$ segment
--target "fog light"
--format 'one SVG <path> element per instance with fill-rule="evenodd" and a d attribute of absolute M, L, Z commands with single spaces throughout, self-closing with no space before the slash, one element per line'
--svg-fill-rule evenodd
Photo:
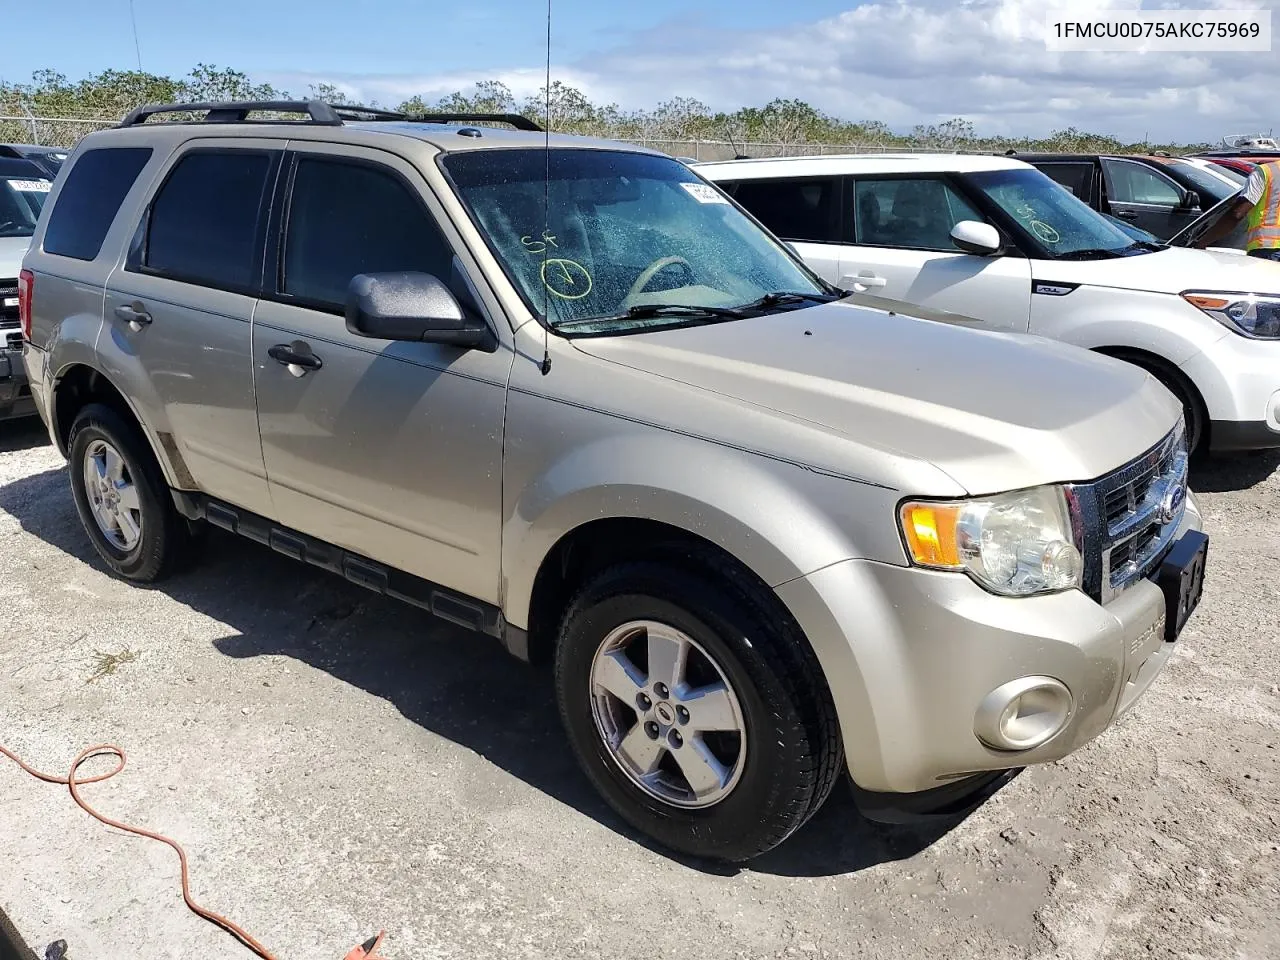
<path fill-rule="evenodd" d="M 975 716 L 975 734 L 987 745 L 999 750 L 1024 751 L 1040 746 L 1060 732 L 1070 718 L 1073 707 L 1070 691 L 1059 681 L 1049 677 L 1038 676 L 1021 678 L 1001 685 L 984 698 Z"/>

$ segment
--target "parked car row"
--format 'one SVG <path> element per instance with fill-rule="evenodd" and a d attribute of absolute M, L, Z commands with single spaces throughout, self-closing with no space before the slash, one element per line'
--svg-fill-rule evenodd
<path fill-rule="evenodd" d="M 1162 381 L 1182 402 L 1191 447 L 1220 452 L 1280 446 L 1280 266 L 1266 261 L 1136 240 L 1034 167 L 1015 158 L 965 155 L 905 155 L 790 158 L 705 163 L 696 167 L 784 239 L 826 280 L 843 288 L 972 317 L 985 328 L 1042 335 L 1134 362 Z"/>
<path fill-rule="evenodd" d="M 1147 156 L 1118 157 L 1090 155 L 1019 154 L 1018 158 L 1036 167 L 1094 209 L 1131 223 L 1163 240 L 1172 241 L 1218 203 L 1236 194 L 1244 184 L 1244 176 L 1198 158 Z"/>
<path fill-rule="evenodd" d="M 121 577 L 155 582 L 198 549 L 192 526 L 207 521 L 498 640 L 519 658 L 551 661 L 565 735 L 591 782 L 624 820 L 668 847 L 697 856 L 743 861 L 777 845 L 813 815 L 843 774 L 866 814 L 883 819 L 959 813 L 982 801 L 1018 768 L 1068 755 L 1122 717 L 1165 665 L 1200 598 L 1208 543 L 1188 480 L 1189 447 L 1235 448 L 1275 443 L 1280 433 L 1275 310 L 1257 295 L 1280 291 L 1280 266 L 1137 241 L 1026 163 L 998 157 L 874 157 L 690 165 L 636 146 L 547 134 L 523 118 L 402 115 L 300 101 L 293 121 L 256 118 L 281 103 L 151 107 L 81 141 L 54 182 L 19 276 L 25 359 L 36 407 L 70 466 L 71 495 L 97 555 Z M 200 122 L 162 122 L 169 111 L 207 111 Z"/>
<path fill-rule="evenodd" d="M 7 155 L 0 147 L 0 422 L 33 415 L 35 411 L 22 362 L 22 335 L 19 322 L 18 274 L 21 263 L 52 185 L 46 169 L 26 159 Z"/>

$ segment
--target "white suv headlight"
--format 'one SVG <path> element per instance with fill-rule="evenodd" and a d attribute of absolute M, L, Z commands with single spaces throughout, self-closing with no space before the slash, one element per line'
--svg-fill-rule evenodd
<path fill-rule="evenodd" d="M 1182 294 L 1183 299 L 1225 325 L 1234 332 L 1250 338 L 1265 339 L 1280 339 L 1280 296 L 1248 294 L 1190 291 Z"/>
<path fill-rule="evenodd" d="M 963 571 L 989 591 L 1008 596 L 1025 596 L 1077 588 L 1082 584 L 1083 562 L 1075 537 L 1063 488 L 1048 486 L 987 497 L 956 501 L 910 501 L 900 507 L 900 522 L 909 556 L 916 565 L 937 569 Z"/>

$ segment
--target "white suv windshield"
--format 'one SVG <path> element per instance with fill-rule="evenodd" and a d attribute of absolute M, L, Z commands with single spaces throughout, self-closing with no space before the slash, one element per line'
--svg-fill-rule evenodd
<path fill-rule="evenodd" d="M 970 174 L 967 179 L 1013 220 L 1026 241 L 1040 257 L 1051 259 L 1085 259 L 1126 256 L 1162 248 L 1160 244 L 1136 240 L 1107 218 L 1095 211 L 1069 191 L 1036 169 L 1011 169 Z"/>
<path fill-rule="evenodd" d="M 551 326 L 589 333 L 645 329 L 698 316 L 728 318 L 740 306 L 763 308 L 759 301 L 771 294 L 794 293 L 793 305 L 832 297 L 819 281 L 725 197 L 675 160 L 641 153 L 585 149 L 493 149 L 447 154 L 441 164 L 507 273 L 535 313 L 549 318 Z"/>
<path fill-rule="evenodd" d="M 30 237 L 33 233 L 41 210 L 51 188 L 50 180 L 34 177 L 0 176 L 0 237 Z"/>

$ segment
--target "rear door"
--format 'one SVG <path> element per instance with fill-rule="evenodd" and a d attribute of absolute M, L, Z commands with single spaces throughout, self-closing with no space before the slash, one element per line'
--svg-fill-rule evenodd
<path fill-rule="evenodd" d="M 830 283 L 838 284 L 840 275 L 842 223 L 842 178 L 835 176 L 819 177 L 754 179 L 720 182 L 719 186 L 731 195 L 779 238 L 790 243 L 807 265 Z"/>
<path fill-rule="evenodd" d="M 251 362 L 250 323 L 261 285 L 267 216 L 283 151 L 281 141 L 229 138 L 194 140 L 170 157 L 139 220 L 123 265 L 114 270 L 107 281 L 104 332 L 119 350 L 137 356 L 169 428 L 157 441 L 175 447 L 196 486 L 207 494 L 269 517 L 271 505 L 257 428 Z"/>
<path fill-rule="evenodd" d="M 1118 158 L 1103 158 L 1102 162 L 1109 207 L 1105 212 L 1136 225 L 1162 239 L 1168 238 L 1179 230 L 1187 221 L 1188 208 L 1182 206 L 1183 191 L 1180 185 L 1163 173 L 1136 161 Z"/>
<path fill-rule="evenodd" d="M 349 280 L 359 273 L 410 270 L 432 274 L 458 292 L 468 271 L 456 254 L 463 246 L 420 173 L 405 160 L 387 152 L 348 145 L 294 142 L 286 164 L 288 186 L 270 280 L 253 322 L 253 358 L 262 448 L 277 516 L 282 524 L 491 604 L 499 600 L 502 458 L 506 387 L 513 358 L 508 331 L 495 327 L 500 343 L 495 353 L 437 344 L 378 340 L 349 333 L 343 317 Z M 314 367 L 291 365 L 276 346 L 308 355 Z"/>
<path fill-rule="evenodd" d="M 840 287 L 935 308 L 980 320 L 990 328 L 1026 332 L 1029 321 L 1031 274 L 1029 261 L 1017 251 L 987 257 L 960 252 L 951 240 L 949 231 L 961 220 L 987 222 L 987 218 L 942 175 L 859 177 L 846 184 L 852 244 L 843 248 Z"/>

